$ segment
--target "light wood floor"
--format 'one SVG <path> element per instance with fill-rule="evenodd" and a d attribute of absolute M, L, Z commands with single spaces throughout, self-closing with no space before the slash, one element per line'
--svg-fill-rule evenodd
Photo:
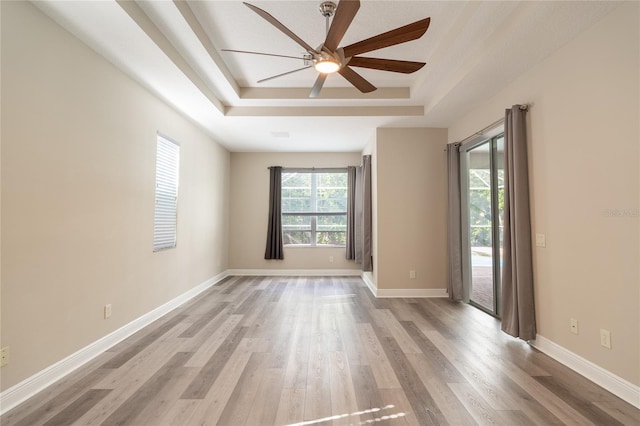
<path fill-rule="evenodd" d="M 375 424 L 444 425 L 498 424 L 509 425 L 640 425 L 640 411 L 525 344 L 500 333 L 497 320 L 468 305 L 451 303 L 444 299 L 374 299 L 359 278 L 231 277 L 112 348 L 85 366 L 4 415 L 0 420 L 1 425 L 194 425 Z"/>

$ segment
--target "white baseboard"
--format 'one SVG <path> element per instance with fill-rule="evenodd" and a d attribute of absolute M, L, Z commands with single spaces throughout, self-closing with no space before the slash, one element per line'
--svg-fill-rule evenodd
<path fill-rule="evenodd" d="M 362 272 L 361 278 L 375 297 L 380 298 L 435 298 L 448 297 L 446 289 L 381 289 L 376 286 L 372 279 L 370 273 Z"/>
<path fill-rule="evenodd" d="M 377 294 L 377 287 L 372 278 L 370 272 L 361 272 L 361 277 L 364 282 L 367 286 L 373 295 L 376 296 Z"/>
<path fill-rule="evenodd" d="M 622 399 L 640 409 L 640 387 L 591 362 L 572 352 L 552 341 L 538 334 L 535 341 L 531 342 L 532 346 L 590 380 Z"/>
<path fill-rule="evenodd" d="M 228 275 L 245 276 L 360 276 L 362 272 L 361 270 L 353 269 L 229 269 L 227 271 Z"/>
<path fill-rule="evenodd" d="M 381 298 L 442 298 L 447 297 L 446 289 L 382 289 L 378 288 L 377 290 L 376 297 Z"/>
<path fill-rule="evenodd" d="M 0 414 L 3 414 L 58 380 L 75 370 L 121 341 L 158 319 L 209 288 L 229 275 L 228 271 L 224 271 L 168 302 L 145 314 L 115 331 L 109 334 L 15 385 L 0 394 Z"/>

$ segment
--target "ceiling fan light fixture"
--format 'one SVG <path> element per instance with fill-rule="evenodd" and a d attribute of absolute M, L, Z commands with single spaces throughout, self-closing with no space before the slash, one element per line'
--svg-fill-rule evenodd
<path fill-rule="evenodd" d="M 340 64 L 333 59 L 329 58 L 322 58 L 324 59 L 317 60 L 314 64 L 315 70 L 321 73 L 325 74 L 329 74 L 337 72 L 340 68 Z"/>

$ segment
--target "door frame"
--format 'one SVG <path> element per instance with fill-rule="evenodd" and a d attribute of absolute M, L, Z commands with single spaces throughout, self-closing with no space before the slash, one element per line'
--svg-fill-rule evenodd
<path fill-rule="evenodd" d="M 496 160 L 497 150 L 497 139 L 504 134 L 503 125 L 489 133 L 469 141 L 459 147 L 460 157 L 461 212 L 462 232 L 462 261 L 463 301 L 495 317 L 500 319 L 502 304 L 500 290 L 501 283 L 500 270 L 500 256 L 498 188 L 498 177 Z M 492 262 L 494 312 L 483 306 L 471 300 L 472 271 L 470 235 L 469 200 L 469 190 L 468 185 L 469 179 L 467 153 L 485 143 L 489 143 L 491 179 L 491 217 L 492 227 L 491 231 L 493 251 Z"/>

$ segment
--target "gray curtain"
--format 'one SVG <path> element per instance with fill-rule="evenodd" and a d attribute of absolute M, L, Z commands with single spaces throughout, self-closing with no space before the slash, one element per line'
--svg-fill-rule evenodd
<path fill-rule="evenodd" d="M 361 264 L 363 271 L 373 271 L 372 252 L 372 229 L 371 160 L 371 155 L 363 156 L 363 161 L 362 165 L 348 170 L 350 186 L 352 175 L 355 180 L 353 195 L 353 209 L 354 213 L 353 222 L 353 259 L 356 263 Z M 350 251 L 349 241 L 347 241 L 347 257 L 349 260 Z M 348 229 L 347 233 L 348 237 L 350 232 Z M 351 206 L 351 195 L 349 201 Z M 348 226 L 349 229 L 349 216 L 348 217 Z"/>
<path fill-rule="evenodd" d="M 355 195 L 356 179 L 357 167 L 353 166 L 349 166 L 347 169 L 348 187 L 347 216 L 346 243 L 346 260 L 355 260 L 356 256 L 355 237 L 356 198 Z"/>
<path fill-rule="evenodd" d="M 526 128 L 526 107 L 516 105 L 506 110 L 505 121 L 505 165 L 504 169 L 505 193 L 502 287 L 502 330 L 508 334 L 526 340 L 533 340 L 536 336 L 531 235 Z"/>
<path fill-rule="evenodd" d="M 284 259 L 282 231 L 281 206 L 281 186 L 282 167 L 274 166 L 270 168 L 269 208 L 268 227 L 267 240 L 265 254 L 265 259 Z"/>
<path fill-rule="evenodd" d="M 362 264 L 363 242 L 363 196 L 362 198 L 363 190 L 363 185 L 362 174 L 363 168 L 361 164 L 360 166 L 356 167 L 356 177 L 354 194 L 355 200 L 354 234 L 355 241 L 354 242 L 355 255 L 354 259 L 357 264 Z"/>
<path fill-rule="evenodd" d="M 459 148 L 460 144 L 449 144 L 447 147 L 447 170 L 448 174 L 447 189 L 448 189 L 447 222 L 448 262 L 448 281 L 447 286 L 448 296 L 450 300 L 458 301 L 463 299 L 462 256 L 461 194 L 460 179 L 460 157 Z"/>
<path fill-rule="evenodd" d="M 362 222 L 361 226 L 362 232 L 362 271 L 373 271 L 372 250 L 372 188 L 371 165 L 371 155 L 363 155 L 362 174 L 361 178 L 362 182 Z"/>

